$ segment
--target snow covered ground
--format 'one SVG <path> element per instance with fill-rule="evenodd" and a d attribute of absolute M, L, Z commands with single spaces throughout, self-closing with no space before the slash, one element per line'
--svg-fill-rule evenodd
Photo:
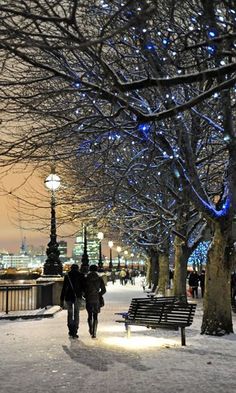
<path fill-rule="evenodd" d="M 124 325 L 115 322 L 117 316 L 113 313 L 127 310 L 132 297 L 138 297 L 145 296 L 142 290 L 140 280 L 134 286 L 128 285 L 124 287 L 119 284 L 108 283 L 105 299 L 105 306 L 99 316 L 98 338 L 93 340 L 88 334 L 86 310 L 81 312 L 81 320 L 78 340 L 69 339 L 67 335 L 66 318 L 66 311 L 59 311 L 53 318 L 37 320 L 0 321 L 0 346 L 1 350 L 0 371 L 0 391 L 6 393 L 32 393 L 36 392 L 53 393 L 67 392 L 72 393 L 157 393 L 201 392 L 216 393 L 231 393 L 235 391 L 236 345 L 236 335 L 232 334 L 224 337 L 200 336 L 200 330 L 202 315 L 202 299 L 197 300 L 198 305 L 193 325 L 186 329 L 186 347 L 181 346 L 180 332 L 161 329 L 157 330 L 151 330 L 140 327 L 131 327 L 131 338 L 125 338 Z M 236 330 L 236 314 L 233 314 L 235 332 Z"/>

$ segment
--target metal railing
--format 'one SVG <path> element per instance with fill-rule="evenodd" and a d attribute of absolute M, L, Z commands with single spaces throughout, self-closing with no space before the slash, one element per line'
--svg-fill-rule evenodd
<path fill-rule="evenodd" d="M 52 304 L 53 298 L 53 288 L 54 282 L 38 284 L 29 284 L 15 285 L 9 284 L 0 285 L 0 311 L 4 312 L 7 314 L 11 311 L 34 310 L 40 308 L 44 308 Z"/>

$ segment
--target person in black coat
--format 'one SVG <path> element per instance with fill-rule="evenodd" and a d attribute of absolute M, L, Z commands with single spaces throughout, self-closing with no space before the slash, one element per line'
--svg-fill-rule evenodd
<path fill-rule="evenodd" d="M 235 301 L 236 295 L 236 272 L 233 272 L 231 275 L 231 297 L 232 301 Z"/>
<path fill-rule="evenodd" d="M 97 269 L 98 271 L 97 265 L 91 265 L 89 269 L 90 270 L 86 278 L 85 283 L 85 290 L 86 308 L 88 315 L 88 320 L 89 332 L 92 338 L 96 338 L 97 327 L 98 323 L 98 314 L 100 311 L 100 296 L 103 296 L 106 292 L 105 284 L 102 278 L 97 274 Z"/>
<path fill-rule="evenodd" d="M 199 274 L 199 278 L 201 290 L 202 299 L 204 297 L 205 285 L 205 271 L 204 268 L 201 272 L 200 276 Z"/>
<path fill-rule="evenodd" d="M 194 298 L 196 294 L 196 298 L 198 298 L 198 287 L 199 277 L 197 271 L 192 271 L 189 276 L 189 286 L 191 287 L 192 297 Z"/>
<path fill-rule="evenodd" d="M 62 289 L 60 299 L 62 309 L 64 305 L 64 299 L 67 306 L 68 313 L 67 314 L 67 324 L 69 331 L 69 336 L 74 338 L 78 338 L 78 333 L 77 335 L 79 324 L 79 308 L 81 299 L 84 291 L 85 281 L 84 275 L 78 270 L 79 268 L 77 264 L 73 264 L 69 273 L 65 276 Z"/>

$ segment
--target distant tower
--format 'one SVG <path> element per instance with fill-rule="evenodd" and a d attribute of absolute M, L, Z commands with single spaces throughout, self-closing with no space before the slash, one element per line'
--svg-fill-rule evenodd
<path fill-rule="evenodd" d="M 68 259 L 67 254 L 67 248 L 68 246 L 66 241 L 62 240 L 58 242 L 58 249 L 60 252 L 60 258 L 61 262 L 65 263 Z"/>
<path fill-rule="evenodd" d="M 27 255 L 27 245 L 26 238 L 25 236 L 22 240 L 22 243 L 20 249 L 20 255 Z"/>

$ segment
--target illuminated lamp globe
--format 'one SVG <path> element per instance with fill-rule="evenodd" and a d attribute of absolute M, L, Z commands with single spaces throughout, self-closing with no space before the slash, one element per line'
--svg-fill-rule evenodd
<path fill-rule="evenodd" d="M 104 237 L 104 236 L 103 232 L 98 232 L 97 237 L 100 241 L 102 241 Z"/>
<path fill-rule="evenodd" d="M 54 174 L 50 174 L 46 179 L 45 181 L 45 185 L 48 189 L 52 191 L 56 191 L 60 186 L 60 177 L 58 175 Z"/>
<path fill-rule="evenodd" d="M 112 248 L 114 243 L 112 242 L 114 241 L 108 241 L 108 245 L 111 249 Z"/>

